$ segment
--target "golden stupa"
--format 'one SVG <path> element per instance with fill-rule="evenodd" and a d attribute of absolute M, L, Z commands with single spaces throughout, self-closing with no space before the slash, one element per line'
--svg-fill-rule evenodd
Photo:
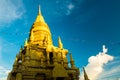
<path fill-rule="evenodd" d="M 16 56 L 16 58 L 14 62 L 12 71 L 9 74 L 7 80 L 79 80 L 79 68 L 76 68 L 74 61 L 73 57 L 72 59 L 72 54 L 70 54 L 70 61 L 68 61 L 67 57 L 66 57 L 69 51 L 68 50 L 63 48 L 63 45 L 61 41 L 60 37 L 58 37 L 58 47 L 53 45 L 52 40 L 52 38 L 50 30 L 42 15 L 39 6 L 39 9 L 37 17 L 31 28 L 29 36 L 29 39 L 26 39 L 23 49 L 22 47 L 19 52 Z M 67 64 L 71 63 L 70 64 L 70 65 Z"/>

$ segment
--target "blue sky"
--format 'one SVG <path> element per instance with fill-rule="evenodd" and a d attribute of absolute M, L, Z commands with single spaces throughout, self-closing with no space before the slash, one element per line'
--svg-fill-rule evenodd
<path fill-rule="evenodd" d="M 14 61 L 16 55 L 19 51 L 20 47 L 24 44 L 25 38 L 28 38 L 29 32 L 30 29 L 33 23 L 34 22 L 38 12 L 38 7 L 39 3 L 41 6 L 42 16 L 43 14 L 45 20 L 49 26 L 50 30 L 51 30 L 53 42 L 56 47 L 57 45 L 57 40 L 58 36 L 60 36 L 63 43 L 64 48 L 68 48 L 69 52 L 73 54 L 73 58 L 75 59 L 76 66 L 80 68 L 81 69 L 85 65 L 87 69 L 88 61 L 91 56 L 95 56 L 99 55 L 99 52 L 102 52 L 102 46 L 105 45 L 108 49 L 107 55 L 111 55 L 114 59 L 105 63 L 103 63 L 102 69 L 103 69 L 101 73 L 97 76 L 98 80 L 119 80 L 120 72 L 119 68 L 120 66 L 120 4 L 119 6 L 120 2 L 119 0 L 50 0 L 52 1 L 46 0 L 0 0 L 0 72 L 6 72 L 12 69 L 12 65 Z M 7 75 L 5 74 L 0 74 L 1 79 L 5 77 Z M 69 53 L 68 56 L 69 58 Z"/>

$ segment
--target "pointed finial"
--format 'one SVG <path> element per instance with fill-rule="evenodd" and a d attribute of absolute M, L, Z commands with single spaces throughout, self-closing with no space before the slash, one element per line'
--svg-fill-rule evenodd
<path fill-rule="evenodd" d="M 15 60 L 16 61 L 19 59 L 16 57 Z"/>
<path fill-rule="evenodd" d="M 25 47 L 26 45 L 27 47 L 28 43 L 27 37 L 24 44 Z"/>
<path fill-rule="evenodd" d="M 23 49 L 21 44 L 20 51 L 21 53 Z"/>
<path fill-rule="evenodd" d="M 71 68 L 76 68 L 75 65 L 74 60 L 72 56 L 72 53 L 70 53 L 70 60 Z"/>
<path fill-rule="evenodd" d="M 84 80 L 89 80 L 89 79 L 86 72 L 84 66 L 83 68 L 84 76 Z"/>
<path fill-rule="evenodd" d="M 58 46 L 59 48 L 63 48 L 63 45 L 60 37 L 58 37 Z"/>
<path fill-rule="evenodd" d="M 74 61 L 72 55 L 72 53 L 70 53 L 70 61 Z"/>
<path fill-rule="evenodd" d="M 15 59 L 13 66 L 14 65 L 13 69 L 14 68 L 16 68 L 18 60 L 17 55 Z"/>
<path fill-rule="evenodd" d="M 39 4 L 38 11 L 39 16 L 41 13 L 41 9 Z"/>
<path fill-rule="evenodd" d="M 34 23 L 37 22 L 44 22 L 45 23 L 44 19 L 41 13 L 41 9 L 39 4 L 38 9 L 38 14 L 36 19 Z"/>

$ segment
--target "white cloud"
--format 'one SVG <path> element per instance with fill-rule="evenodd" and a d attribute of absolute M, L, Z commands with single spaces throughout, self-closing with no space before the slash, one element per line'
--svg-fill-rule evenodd
<path fill-rule="evenodd" d="M 104 69 L 103 70 L 104 65 L 108 63 L 108 62 L 113 60 L 114 57 L 107 54 L 106 55 L 107 51 L 107 48 L 106 50 L 105 46 L 103 46 L 103 52 L 98 52 L 100 53 L 95 56 L 91 56 L 88 60 L 89 63 L 88 64 L 85 68 L 87 73 L 90 80 L 95 80 L 99 77 L 100 73 L 102 73 Z M 83 75 L 82 73 L 81 80 L 83 80 Z"/>
<path fill-rule="evenodd" d="M 24 11 L 22 0 L 0 0 L 0 25 L 3 25 L 5 23 L 10 23 L 10 22 L 20 18 L 24 12 L 25 10 Z"/>
<path fill-rule="evenodd" d="M 70 10 L 74 8 L 74 5 L 70 3 L 68 6 L 69 11 Z"/>
<path fill-rule="evenodd" d="M 7 76 L 10 71 L 11 70 L 8 70 L 2 66 L 0 66 L 0 80 L 7 80 Z"/>
<path fill-rule="evenodd" d="M 105 66 L 105 70 L 101 73 L 98 80 L 119 80 L 120 74 L 120 57 L 115 57 L 114 60 Z"/>
<path fill-rule="evenodd" d="M 0 80 L 7 80 L 7 78 L 5 77 L 0 77 Z"/>
<path fill-rule="evenodd" d="M 6 75 L 7 77 L 7 73 L 10 72 L 2 66 L 0 65 L 0 80 L 7 80 Z M 0 62 L 1 64 L 2 58 L 2 39 L 0 37 Z"/>
<path fill-rule="evenodd" d="M 70 15 L 72 11 L 72 10 L 75 6 L 71 3 L 67 5 L 67 10 L 66 15 Z"/>

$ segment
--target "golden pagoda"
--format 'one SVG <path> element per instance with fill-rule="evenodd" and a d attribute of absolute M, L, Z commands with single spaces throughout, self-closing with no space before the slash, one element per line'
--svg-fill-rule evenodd
<path fill-rule="evenodd" d="M 16 56 L 16 58 L 14 62 L 12 71 L 9 74 L 7 80 L 79 80 L 79 69 L 75 67 L 75 63 L 73 57 L 72 59 L 72 54 L 70 54 L 70 60 L 68 63 L 68 60 L 66 56 L 67 56 L 69 52 L 68 50 L 63 48 L 63 45 L 61 40 L 59 36 L 58 39 L 58 47 L 53 45 L 52 40 L 52 38 L 50 30 L 41 13 L 40 6 L 39 8 L 37 17 L 30 30 L 29 39 L 26 39 L 23 49 L 22 46 L 19 52 Z M 67 65 L 69 64 L 69 62 L 70 62 L 71 66 Z"/>

